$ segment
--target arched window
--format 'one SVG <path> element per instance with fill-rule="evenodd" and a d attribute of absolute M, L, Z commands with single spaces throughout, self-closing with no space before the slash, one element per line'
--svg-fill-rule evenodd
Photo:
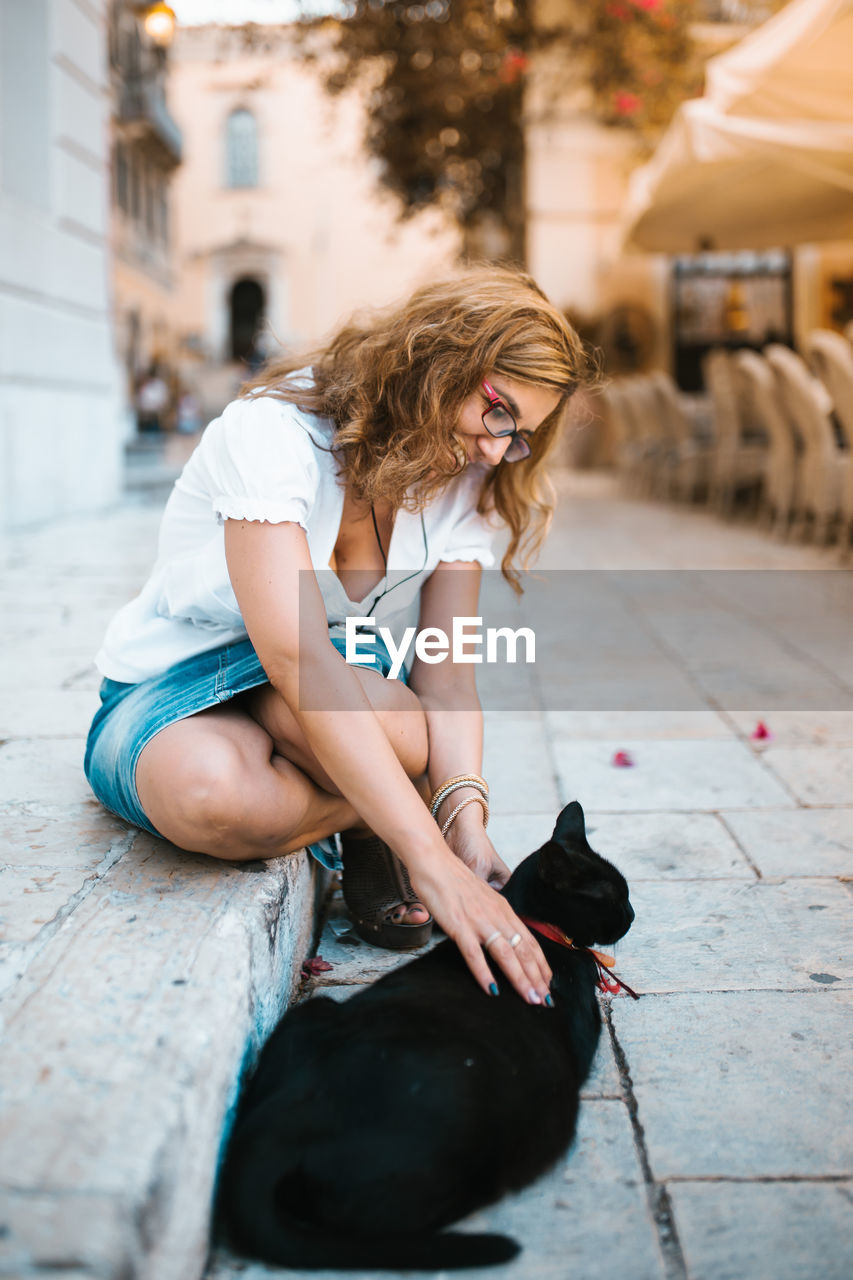
<path fill-rule="evenodd" d="M 226 124 L 226 186 L 233 188 L 254 187 L 258 185 L 258 146 L 257 125 L 254 115 L 246 108 L 237 108 L 228 116 Z"/>

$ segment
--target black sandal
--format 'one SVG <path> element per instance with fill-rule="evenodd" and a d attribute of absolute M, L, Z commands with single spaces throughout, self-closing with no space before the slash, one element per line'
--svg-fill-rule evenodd
<path fill-rule="evenodd" d="M 343 893 L 355 930 L 362 939 L 375 945 L 396 950 L 419 949 L 430 940 L 433 924 L 432 918 L 419 924 L 388 920 L 389 913 L 400 906 L 422 905 L 414 891 L 406 869 L 384 841 L 374 835 L 360 839 L 345 833 L 341 837 L 343 865 Z"/>

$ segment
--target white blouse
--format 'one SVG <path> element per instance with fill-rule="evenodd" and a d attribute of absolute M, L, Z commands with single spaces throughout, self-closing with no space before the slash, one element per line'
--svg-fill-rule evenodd
<path fill-rule="evenodd" d="M 231 403 L 207 428 L 171 492 L 161 524 L 156 565 L 141 592 L 114 616 L 95 661 L 102 675 L 119 682 L 138 683 L 185 659 L 246 637 L 246 631 L 228 574 L 224 545 L 224 522 L 228 519 L 299 523 L 305 531 L 312 560 L 325 604 L 330 631 L 342 634 L 347 616 L 361 616 L 376 601 L 370 616 L 397 635 L 415 620 L 421 585 L 440 561 L 477 561 L 487 568 L 495 562 L 490 546 L 498 526 L 475 510 L 485 472 L 482 466 L 469 465 L 420 515 L 402 509 L 397 512 L 387 558 L 387 574 L 362 601 L 351 602 L 329 564 L 339 532 L 345 489 L 329 447 L 334 437 L 334 424 L 268 395 L 258 394 Z"/>

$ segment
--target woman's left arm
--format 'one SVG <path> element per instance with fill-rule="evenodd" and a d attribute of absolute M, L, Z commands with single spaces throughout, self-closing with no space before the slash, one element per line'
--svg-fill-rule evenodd
<path fill-rule="evenodd" d="M 415 659 L 408 683 L 425 709 L 429 742 L 428 778 L 431 794 L 447 779 L 460 775 L 482 772 L 483 718 L 476 688 L 475 664 L 453 663 L 449 655 L 444 661 L 432 665 Z M 454 617 L 477 617 L 481 572 L 478 562 L 441 562 L 422 588 L 419 628 L 436 627 L 452 637 Z M 499 889 L 509 877 L 509 870 L 497 854 L 484 826 L 484 811 L 479 803 L 467 804 L 454 820 L 444 839 L 452 850 L 477 876 Z M 436 815 L 441 825 L 461 801 L 481 794 L 475 788 L 460 788 L 444 801 Z"/>

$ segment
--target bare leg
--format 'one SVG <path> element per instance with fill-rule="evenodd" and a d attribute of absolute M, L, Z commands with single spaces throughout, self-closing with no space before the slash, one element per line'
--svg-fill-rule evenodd
<path fill-rule="evenodd" d="M 341 797 L 314 758 L 286 704 L 270 686 L 262 686 L 231 703 L 193 715 L 163 730 L 142 750 L 135 779 L 142 808 L 156 829 L 180 848 L 230 860 L 248 860 L 281 856 L 338 831 L 365 825 L 348 802 Z M 375 672 L 358 670 L 359 678 L 401 762 L 418 786 L 426 767 L 427 745 L 425 718 L 415 695 L 398 682 L 385 681 Z M 399 919 L 418 924 L 429 915 L 422 907 L 401 908 Z"/>
<path fill-rule="evenodd" d="M 231 703 L 190 716 L 164 729 L 144 749 L 137 764 L 136 781 L 140 802 L 147 817 L 162 835 L 180 848 L 230 860 L 248 860 L 281 856 L 358 821 L 356 813 L 343 798 L 325 792 L 293 764 L 275 752 L 269 735 L 244 711 Z"/>
<path fill-rule="evenodd" d="M 358 667 L 356 672 L 387 737 L 403 767 L 423 792 L 428 756 L 428 739 L 424 714 L 416 695 L 400 682 L 386 680 L 375 672 Z M 299 766 L 303 773 L 329 794 L 339 794 L 335 785 L 317 761 L 288 705 L 271 685 L 264 685 L 246 695 L 244 708 L 269 734 L 276 752 Z M 391 914 L 392 921 L 413 924 L 427 922 L 429 913 L 421 904 L 405 906 L 402 902 Z M 335 830 L 350 830 L 357 835 L 368 835 L 371 829 L 363 822 L 356 820 L 339 826 Z M 341 716 L 342 733 L 347 731 L 347 717 Z"/>
<path fill-rule="evenodd" d="M 428 759 L 428 741 L 424 714 L 417 696 L 402 683 L 385 679 L 377 673 L 363 668 L 354 669 L 389 741 L 407 774 L 414 779 L 425 773 Z M 246 693 L 242 706 L 269 734 L 275 751 L 294 763 L 328 793 L 339 794 L 338 790 L 314 756 L 293 714 L 282 697 L 268 684 Z M 342 732 L 346 732 L 346 714 L 341 715 Z"/>

